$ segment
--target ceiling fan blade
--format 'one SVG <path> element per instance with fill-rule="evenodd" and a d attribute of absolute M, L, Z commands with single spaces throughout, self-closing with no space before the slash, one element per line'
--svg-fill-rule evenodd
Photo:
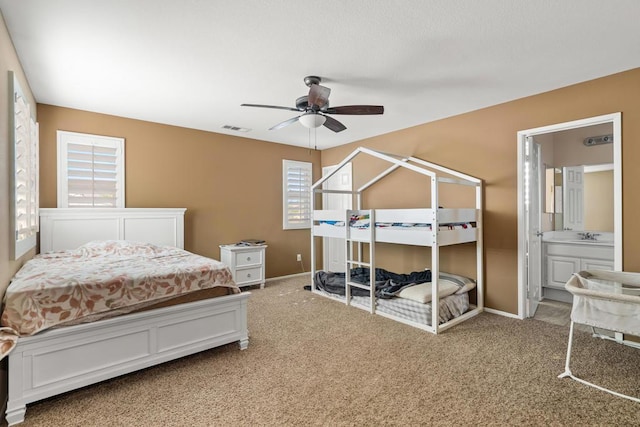
<path fill-rule="evenodd" d="M 346 106 L 330 107 L 323 111 L 323 113 L 332 114 L 357 115 L 365 115 L 384 114 L 384 106 L 362 105 L 353 105 L 351 106 Z"/>
<path fill-rule="evenodd" d="M 301 111 L 295 108 L 280 106 L 267 105 L 257 104 L 241 104 L 241 106 L 253 107 L 268 108 L 275 109 L 279 109 L 291 111 Z"/>
<path fill-rule="evenodd" d="M 280 129 L 294 123 L 298 121 L 300 116 L 297 116 L 282 122 L 270 128 L 269 130 L 275 130 Z"/>
<path fill-rule="evenodd" d="M 323 125 L 329 129 L 337 133 L 342 131 L 346 129 L 346 126 L 345 126 L 340 122 L 333 118 L 329 116 L 323 116 L 327 119 L 326 120 Z"/>
<path fill-rule="evenodd" d="M 309 106 L 316 106 L 321 109 L 328 104 L 328 99 L 331 91 L 329 88 L 315 84 L 311 84 L 308 97 L 308 102 Z"/>

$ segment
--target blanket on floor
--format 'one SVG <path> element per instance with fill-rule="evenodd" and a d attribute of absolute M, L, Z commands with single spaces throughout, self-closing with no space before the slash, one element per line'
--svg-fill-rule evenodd
<path fill-rule="evenodd" d="M 426 270 L 408 273 L 407 274 L 391 272 L 377 267 L 374 271 L 374 278 L 376 290 L 376 297 L 381 298 L 391 298 L 395 296 L 405 287 L 427 282 L 431 282 L 431 270 Z M 319 271 L 314 275 L 314 280 L 316 287 L 330 293 L 345 296 L 345 273 Z M 350 280 L 364 285 L 370 284 L 370 269 L 365 267 L 351 268 L 350 275 Z M 353 287 L 352 286 L 351 291 L 352 296 L 369 296 L 369 290 Z"/>

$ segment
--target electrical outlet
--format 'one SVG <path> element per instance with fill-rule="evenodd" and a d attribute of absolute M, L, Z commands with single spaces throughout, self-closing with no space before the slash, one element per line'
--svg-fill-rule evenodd
<path fill-rule="evenodd" d="M 301 254 L 297 254 L 296 256 L 296 260 L 298 261 L 302 261 L 302 256 Z"/>

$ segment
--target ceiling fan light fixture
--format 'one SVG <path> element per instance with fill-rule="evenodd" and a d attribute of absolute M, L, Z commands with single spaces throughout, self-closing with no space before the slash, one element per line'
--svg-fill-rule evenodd
<path fill-rule="evenodd" d="M 319 85 L 322 79 L 317 76 L 308 76 L 303 80 L 309 88 L 308 94 L 297 98 L 295 103 L 295 107 L 288 107 L 275 105 L 255 104 L 241 104 L 241 106 L 277 109 L 297 112 L 301 114 L 272 126 L 269 130 L 277 130 L 293 124 L 299 122 L 305 127 L 309 129 L 316 129 L 323 125 L 328 129 L 337 133 L 345 130 L 346 126 L 331 116 L 334 114 L 343 115 L 369 115 L 384 114 L 384 106 L 366 105 L 351 105 L 332 107 L 329 106 L 329 96 L 332 89 Z"/>
<path fill-rule="evenodd" d="M 325 123 L 326 117 L 323 115 L 315 113 L 305 113 L 299 117 L 299 122 L 304 126 L 311 129 L 313 128 L 317 128 L 321 126 Z"/>

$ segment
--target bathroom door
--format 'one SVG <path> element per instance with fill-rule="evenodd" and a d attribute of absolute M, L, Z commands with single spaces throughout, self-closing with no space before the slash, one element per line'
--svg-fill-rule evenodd
<path fill-rule="evenodd" d="M 584 231 L 584 166 L 574 166 L 572 167 L 563 167 L 563 225 L 565 230 L 571 230 Z"/>
<path fill-rule="evenodd" d="M 340 272 L 344 272 L 346 263 L 345 245 L 343 239 L 333 238 L 323 238 L 323 268 L 325 271 Z M 352 191 L 352 170 L 351 163 L 345 165 L 333 176 L 326 181 L 323 185 L 323 189 Z M 351 209 L 352 199 L 352 194 L 345 195 L 339 194 L 324 193 L 322 202 L 323 209 L 332 210 L 340 210 L 345 211 L 346 216 L 346 209 Z M 329 174 L 336 166 L 323 167 L 323 176 Z"/>
<path fill-rule="evenodd" d="M 527 317 L 533 317 L 536 311 L 541 298 L 542 280 L 541 214 L 542 186 L 541 174 L 544 169 L 542 164 L 540 144 L 536 143 L 531 137 L 527 137 L 526 146 L 526 153 L 525 160 L 528 165 L 527 191 L 528 195 L 528 203 L 525 203 L 527 209 L 526 216 L 528 233 L 527 234 L 527 297 L 528 301 L 527 308 Z"/>

